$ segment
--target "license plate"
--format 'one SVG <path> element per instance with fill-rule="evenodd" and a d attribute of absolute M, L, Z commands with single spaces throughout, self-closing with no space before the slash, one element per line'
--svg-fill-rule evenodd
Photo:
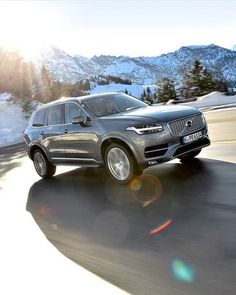
<path fill-rule="evenodd" d="M 188 136 L 183 137 L 183 143 L 185 144 L 190 143 L 197 140 L 202 137 L 202 132 L 196 132 L 196 133 L 188 135 Z"/>

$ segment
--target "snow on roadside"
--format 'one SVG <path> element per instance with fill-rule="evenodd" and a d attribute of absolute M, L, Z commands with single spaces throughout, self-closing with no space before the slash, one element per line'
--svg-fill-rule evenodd
<path fill-rule="evenodd" d="M 104 85 L 98 85 L 93 89 L 89 92 L 92 94 L 103 92 L 114 91 L 120 91 L 125 92 L 126 89 L 132 96 L 138 97 L 136 98 L 141 98 L 141 96 L 145 88 L 145 92 L 147 89 L 147 87 L 149 87 L 152 93 L 156 92 L 157 85 L 156 84 L 148 85 L 144 85 L 132 84 L 130 85 L 122 84 L 110 83 L 112 84 Z"/>
<path fill-rule="evenodd" d="M 22 137 L 25 127 L 27 126 L 28 120 L 22 111 L 20 106 L 10 100 L 11 96 L 11 94 L 7 93 L 0 93 L 0 147 L 3 146 L 10 145 L 16 143 L 22 142 L 23 141 L 23 137 Z"/>
<path fill-rule="evenodd" d="M 220 92 L 213 92 L 198 98 L 196 101 L 192 102 L 184 103 L 184 105 L 199 108 L 206 108 L 210 107 L 221 106 L 229 104 L 235 104 L 236 102 L 236 95 L 232 96 L 227 96 L 224 94 Z"/>
<path fill-rule="evenodd" d="M 11 98 L 11 94 L 4 92 L 6 93 L 1 93 L 0 96 L 0 103 L 2 101 L 6 101 L 10 99 Z"/>

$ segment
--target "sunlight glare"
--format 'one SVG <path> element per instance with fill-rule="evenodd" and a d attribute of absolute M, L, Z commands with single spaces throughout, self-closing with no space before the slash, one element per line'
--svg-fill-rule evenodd
<path fill-rule="evenodd" d="M 46 14 L 34 9 L 30 6 L 23 5 L 21 6 L 9 6 L 11 5 L 1 7 L 0 20 L 0 28 L 1 42 L 0 46 L 3 46 L 7 48 L 19 50 L 24 57 L 28 59 L 32 59 L 36 57 L 39 53 L 42 48 L 50 44 L 51 44 L 51 37 L 53 34 L 54 38 L 58 30 L 55 30 L 52 19 Z"/>

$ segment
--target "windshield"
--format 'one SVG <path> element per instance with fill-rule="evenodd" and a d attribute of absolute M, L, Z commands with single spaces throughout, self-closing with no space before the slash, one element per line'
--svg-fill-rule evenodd
<path fill-rule="evenodd" d="M 106 116 L 123 112 L 128 111 L 134 109 L 147 107 L 147 105 L 139 100 L 135 98 L 125 94 L 117 93 L 119 94 L 116 94 L 106 95 L 94 98 L 94 97 L 88 99 L 84 101 L 85 106 L 92 112 L 95 116 L 100 117 Z"/>

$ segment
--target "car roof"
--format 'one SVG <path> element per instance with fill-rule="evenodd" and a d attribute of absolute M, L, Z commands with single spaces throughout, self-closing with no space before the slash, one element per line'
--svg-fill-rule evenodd
<path fill-rule="evenodd" d="M 120 93 L 122 93 L 118 91 L 114 91 L 112 92 L 105 92 L 89 95 L 82 96 L 76 97 L 62 97 L 59 99 L 52 101 L 41 106 L 40 106 L 37 110 L 51 106 L 59 104 L 65 102 L 78 102 L 80 103 L 85 100 L 90 99 L 96 98 L 113 95 Z"/>

